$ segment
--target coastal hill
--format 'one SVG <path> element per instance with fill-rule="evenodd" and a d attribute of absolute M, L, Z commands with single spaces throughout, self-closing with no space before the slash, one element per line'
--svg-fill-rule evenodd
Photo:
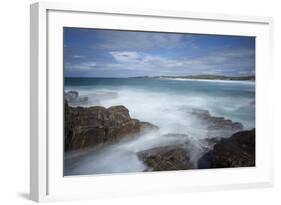
<path fill-rule="evenodd" d="M 217 80 L 239 80 L 243 81 L 244 80 L 251 81 L 255 81 L 255 75 L 245 76 L 233 76 L 215 75 L 188 75 L 186 76 L 146 76 L 130 77 L 133 78 L 165 78 L 182 79 L 194 79 Z"/>

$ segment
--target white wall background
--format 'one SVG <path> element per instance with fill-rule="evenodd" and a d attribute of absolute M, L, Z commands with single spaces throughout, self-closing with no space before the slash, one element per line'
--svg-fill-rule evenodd
<path fill-rule="evenodd" d="M 29 183 L 29 4 L 35 2 L 30 0 L 2 0 L 0 8 L 0 78 L 0 157 L 1 161 L 0 176 L 0 204 L 30 204 L 34 202 L 28 201 Z M 278 0 L 212 0 L 210 1 L 196 0 L 106 0 L 100 1 L 96 0 L 91 0 L 101 6 L 137 8 L 196 11 L 253 15 L 270 16 L 274 17 L 275 23 L 275 46 L 274 50 L 275 54 L 275 69 L 274 74 L 270 68 L 265 68 L 272 72 L 272 78 L 275 79 L 275 96 L 272 100 L 274 105 L 274 124 L 273 128 L 275 133 L 275 188 L 197 193 L 192 193 L 172 195 L 113 199 L 77 202 L 67 202 L 67 204 L 120 204 L 124 205 L 129 204 L 210 204 L 225 204 L 229 205 L 236 204 L 281 204 L 281 177 L 280 145 L 281 131 L 280 127 L 281 119 L 281 101 L 280 97 L 281 79 L 280 59 L 281 47 L 280 41 L 281 31 L 281 7 Z M 78 0 L 82 3 L 84 0 Z"/>

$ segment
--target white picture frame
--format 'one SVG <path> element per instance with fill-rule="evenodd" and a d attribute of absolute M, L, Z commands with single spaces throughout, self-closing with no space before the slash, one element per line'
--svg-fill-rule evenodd
<path fill-rule="evenodd" d="M 117 8 L 99 8 L 94 5 L 40 2 L 31 5 L 30 25 L 30 80 L 30 117 L 31 121 L 30 134 L 30 199 L 39 202 L 44 201 L 65 200 L 149 194 L 174 193 L 193 191 L 218 190 L 239 188 L 268 187 L 273 185 L 273 135 L 271 127 L 272 113 L 265 108 L 270 107 L 270 78 L 273 72 L 272 60 L 273 32 L 273 18 L 267 17 L 247 16 L 177 11 L 165 11 Z M 102 28 L 153 31 L 169 31 L 214 34 L 243 35 L 256 36 L 256 137 L 256 167 L 248 168 L 199 170 L 147 173 L 121 174 L 72 177 L 63 177 L 62 168 L 62 141 L 63 137 L 62 132 L 63 81 L 62 37 L 61 33 L 64 26 L 75 27 Z"/>

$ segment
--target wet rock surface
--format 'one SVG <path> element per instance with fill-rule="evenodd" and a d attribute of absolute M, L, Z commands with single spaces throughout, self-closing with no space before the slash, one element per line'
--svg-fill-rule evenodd
<path fill-rule="evenodd" d="M 195 145 L 188 135 L 185 134 L 169 133 L 160 136 L 167 142 L 168 139 L 168 144 L 151 148 L 146 150 L 141 151 L 137 153 L 138 158 L 148 167 L 146 171 L 160 171 L 179 170 L 183 170 L 196 168 L 197 164 L 193 162 L 192 155 L 195 150 L 201 149 Z"/>
<path fill-rule="evenodd" d="M 241 123 L 237 122 L 233 122 L 232 120 L 226 119 L 224 117 L 220 117 L 212 116 L 207 110 L 191 108 L 184 107 L 178 108 L 183 111 L 187 114 L 195 117 L 204 125 L 206 125 L 207 134 L 206 138 L 223 138 L 231 136 L 234 133 L 243 130 L 243 126 Z"/>
<path fill-rule="evenodd" d="M 170 145 L 157 147 L 142 151 L 137 153 L 139 159 L 148 167 L 146 171 L 160 171 L 193 169 L 197 168 L 201 169 L 214 168 L 245 167 L 255 166 L 255 129 L 252 130 L 240 131 L 234 134 L 229 138 L 217 138 L 203 139 L 194 144 L 188 136 L 183 134 L 170 134 L 162 135 L 162 137 L 179 139 Z M 191 158 L 196 150 L 205 154 L 195 161 Z M 181 144 L 176 144 L 177 142 Z"/>
<path fill-rule="evenodd" d="M 239 167 L 248 167 L 255 166 L 255 129 L 251 129 L 253 130 L 241 131 L 234 134 L 229 138 L 224 138 L 222 139 L 214 145 L 213 149 L 206 153 L 199 159 L 198 164 L 198 168 L 216 168 Z"/>
<path fill-rule="evenodd" d="M 177 170 L 181 170 L 190 169 L 194 168 L 192 163 L 191 163 L 188 150 L 185 145 L 179 144 L 181 145 L 173 145 L 158 147 L 139 152 L 137 154 L 139 159 L 148 167 L 146 171 L 160 171 Z"/>
<path fill-rule="evenodd" d="M 81 107 L 70 107 L 65 100 L 65 131 L 64 135 L 65 147 L 65 151 L 81 149 L 94 146 L 100 144 L 116 141 L 126 137 L 130 137 L 138 135 L 143 132 L 156 131 L 160 128 L 147 122 L 142 122 L 136 119 L 132 119 L 129 114 L 129 110 L 123 106 L 114 106 L 107 109 L 103 107 L 99 106 L 87 107 L 89 108 Z"/>

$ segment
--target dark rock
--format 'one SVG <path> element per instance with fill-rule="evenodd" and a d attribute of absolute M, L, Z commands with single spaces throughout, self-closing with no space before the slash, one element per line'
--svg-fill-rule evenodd
<path fill-rule="evenodd" d="M 160 171 L 177 170 L 181 170 L 190 169 L 194 168 L 192 163 L 190 161 L 189 153 L 185 146 L 181 144 L 179 145 L 172 145 L 159 147 L 150 149 L 143 151 L 137 153 L 139 159 L 143 161 L 143 163 L 149 168 L 145 171 Z"/>
<path fill-rule="evenodd" d="M 212 116 L 207 110 L 190 108 L 185 107 L 181 107 L 180 109 L 188 114 L 193 116 L 197 118 L 203 125 L 206 125 L 207 133 L 207 138 L 216 138 L 229 137 L 234 133 L 243 130 L 243 126 L 242 124 L 238 122 L 234 122 L 231 120 L 220 117 Z"/>
<path fill-rule="evenodd" d="M 239 167 L 246 167 L 255 166 L 255 129 L 251 130 L 238 132 L 234 134 L 229 138 L 224 138 L 215 144 L 213 150 L 209 152 L 202 156 L 198 163 L 198 168 L 216 168 Z"/>
<path fill-rule="evenodd" d="M 144 123 L 136 119 L 132 119 L 127 108 L 123 106 L 114 106 L 107 109 L 103 107 L 99 106 L 95 106 L 86 108 L 80 107 L 69 107 L 67 101 L 65 101 L 65 124 L 64 131 L 65 151 L 75 150 L 93 146 L 105 143 L 109 143 L 128 137 L 139 135 L 142 131 L 144 125 L 146 125 L 147 132 L 150 124 L 150 128 L 155 128 L 158 127 L 149 123 Z"/>
<path fill-rule="evenodd" d="M 213 152 L 211 151 L 209 151 L 203 155 L 198 161 L 198 167 L 199 169 L 203 169 L 212 168 L 213 154 Z"/>
<path fill-rule="evenodd" d="M 216 136 L 218 132 L 225 131 L 223 133 L 224 137 L 226 133 L 225 132 L 233 133 L 243 129 L 243 125 L 242 124 L 238 122 L 234 122 L 231 120 L 226 119 L 222 117 L 217 117 L 210 115 L 210 113 L 209 112 L 205 110 L 193 109 L 192 114 L 194 115 L 202 121 L 203 121 L 203 123 L 207 125 L 208 133 L 209 136 L 207 137 L 219 137 L 221 136 Z M 229 137 L 231 135 L 230 133 Z"/>

